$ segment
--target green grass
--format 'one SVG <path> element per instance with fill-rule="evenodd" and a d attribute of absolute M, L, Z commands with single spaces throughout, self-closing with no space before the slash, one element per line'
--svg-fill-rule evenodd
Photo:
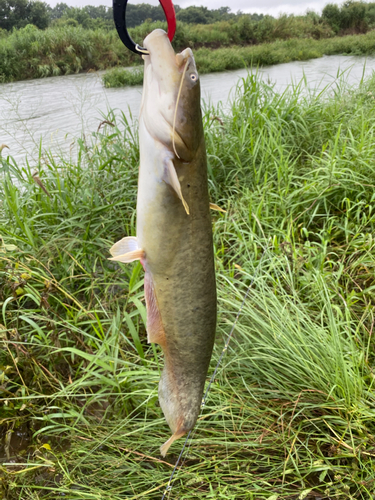
<path fill-rule="evenodd" d="M 374 281 L 375 165 L 375 79 L 350 89 L 342 80 L 317 95 L 306 93 L 302 83 L 280 96 L 253 74 L 239 83 L 230 112 L 224 113 L 221 107 L 204 110 L 211 200 L 226 209 L 227 213 L 212 212 L 219 300 L 217 339 L 210 369 L 212 373 L 250 282 L 255 279 L 226 353 L 175 480 L 170 498 L 281 499 L 301 498 L 370 499 L 375 494 Z M 165 460 L 159 456 L 159 446 L 170 434 L 157 401 L 157 387 L 162 361 L 159 347 L 146 344 L 143 275 L 140 264 L 119 265 L 107 260 L 109 246 L 124 235 L 135 234 L 135 205 L 139 155 L 136 128 L 121 117 L 114 128 L 104 129 L 81 142 L 76 163 L 41 151 L 38 164 L 21 167 L 2 151 L 0 195 L 0 381 L 0 406 L 1 436 L 4 449 L 0 474 L 3 499 L 106 499 L 143 498 L 160 500 L 183 442 L 176 442 Z M 112 113 L 107 120 L 117 122 Z"/>
<path fill-rule="evenodd" d="M 128 86 L 139 85 L 143 83 L 143 69 L 142 67 L 132 70 L 116 67 L 109 70 L 102 76 L 102 80 L 105 87 L 108 88 Z"/>

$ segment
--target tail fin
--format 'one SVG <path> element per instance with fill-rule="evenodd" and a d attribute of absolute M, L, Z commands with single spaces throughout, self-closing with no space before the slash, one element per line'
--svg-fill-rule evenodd
<path fill-rule="evenodd" d="M 164 457 L 165 457 L 167 453 L 169 448 L 172 444 L 175 441 L 184 435 L 188 431 L 181 429 L 183 430 L 178 430 L 163 444 L 160 448 L 160 452 L 163 458 Z"/>
<path fill-rule="evenodd" d="M 172 443 L 190 431 L 195 425 L 200 409 L 203 387 L 193 384 L 187 385 L 182 374 L 179 380 L 177 367 L 178 363 L 172 364 L 167 348 L 163 345 L 165 364 L 161 376 L 159 386 L 159 401 L 168 424 L 173 434 L 160 448 L 161 456 L 165 456 Z"/>

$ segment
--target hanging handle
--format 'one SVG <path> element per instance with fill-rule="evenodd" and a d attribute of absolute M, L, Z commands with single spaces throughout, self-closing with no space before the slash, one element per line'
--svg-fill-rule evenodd
<path fill-rule="evenodd" d="M 113 0 L 113 13 L 116 29 L 121 40 L 128 49 L 137 54 L 148 54 L 148 51 L 134 42 L 127 31 L 126 22 L 126 7 L 129 0 Z M 176 30 L 176 16 L 172 0 L 159 0 L 166 17 L 168 28 L 168 37 L 170 41 L 172 41 Z"/>

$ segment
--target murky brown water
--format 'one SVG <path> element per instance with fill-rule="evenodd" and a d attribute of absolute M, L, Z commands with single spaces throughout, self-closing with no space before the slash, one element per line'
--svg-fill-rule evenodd
<path fill-rule="evenodd" d="M 0 464 L 4 462 L 17 464 L 17 457 L 20 451 L 26 450 L 29 445 L 31 440 L 31 436 L 27 425 L 22 425 L 15 429 L 9 429 L 1 439 L 0 437 Z"/>
<path fill-rule="evenodd" d="M 108 109 L 115 109 L 118 115 L 122 110 L 129 119 L 138 116 L 142 90 L 141 86 L 116 89 L 106 89 L 102 86 L 100 75 L 96 73 L 91 73 L 25 81 L 0 85 L 0 142 L 10 147 L 2 153 L 12 155 L 17 161 L 24 160 L 26 155 L 32 163 L 38 156 L 38 151 L 41 140 L 43 149 L 51 149 L 55 152 L 63 151 L 65 155 L 72 149 L 71 145 L 75 137 L 95 131 Z M 326 85 L 333 83 L 340 72 L 346 71 L 345 76 L 350 83 L 354 84 L 359 82 L 363 74 L 370 75 L 375 68 L 375 58 L 336 56 L 327 56 L 322 58 L 304 62 L 295 62 L 264 68 L 259 70 L 266 81 L 276 82 L 276 89 L 283 90 L 292 82 L 300 81 L 304 74 L 310 88 L 322 88 Z M 201 76 L 202 98 L 215 104 L 221 101 L 225 104 L 231 91 L 240 78 L 246 76 L 247 70 L 210 74 Z"/>

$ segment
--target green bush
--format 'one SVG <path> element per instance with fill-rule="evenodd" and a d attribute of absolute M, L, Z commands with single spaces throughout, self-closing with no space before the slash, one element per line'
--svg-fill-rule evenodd
<path fill-rule="evenodd" d="M 131 70 L 129 70 L 122 68 L 113 68 L 105 73 L 102 78 L 105 87 L 109 88 L 112 87 L 117 87 L 128 86 L 141 85 L 143 81 L 143 68 Z"/>
<path fill-rule="evenodd" d="M 321 55 L 338 53 L 369 54 L 374 52 L 373 36 L 372 32 L 354 37 L 330 38 L 333 32 L 329 25 L 310 14 L 306 16 L 281 16 L 278 20 L 266 15 L 257 22 L 249 16 L 240 16 L 209 25 L 192 25 L 179 23 L 173 46 L 177 52 L 189 47 L 193 48 L 199 65 L 200 72 L 217 71 L 240 68 L 252 64 L 260 64 L 264 65 L 311 58 Z M 85 29 L 77 24 L 78 20 L 61 17 L 53 28 L 41 30 L 31 25 L 13 32 L 6 36 L 0 36 L 0 81 L 6 82 L 31 78 L 124 66 L 140 65 L 140 57 L 127 50 L 123 45 L 116 31 L 104 29 Z M 164 22 L 146 23 L 131 29 L 130 33 L 135 42 L 142 44 L 146 35 L 156 28 L 167 29 Z M 131 84 L 137 84 L 141 81 L 139 75 L 135 81 L 128 74 L 127 81 Z M 120 84 L 119 71 L 112 80 Z"/>
<path fill-rule="evenodd" d="M 5 38 L 0 39 L 0 74 L 3 81 L 11 81 L 60 74 L 67 74 L 82 71 L 94 70 L 114 66 L 120 63 L 128 65 L 140 59 L 126 50 L 115 32 L 106 32 L 102 30 L 91 31 L 78 27 L 66 26 L 58 28 L 50 28 L 44 31 L 29 27 L 15 31 Z"/>

